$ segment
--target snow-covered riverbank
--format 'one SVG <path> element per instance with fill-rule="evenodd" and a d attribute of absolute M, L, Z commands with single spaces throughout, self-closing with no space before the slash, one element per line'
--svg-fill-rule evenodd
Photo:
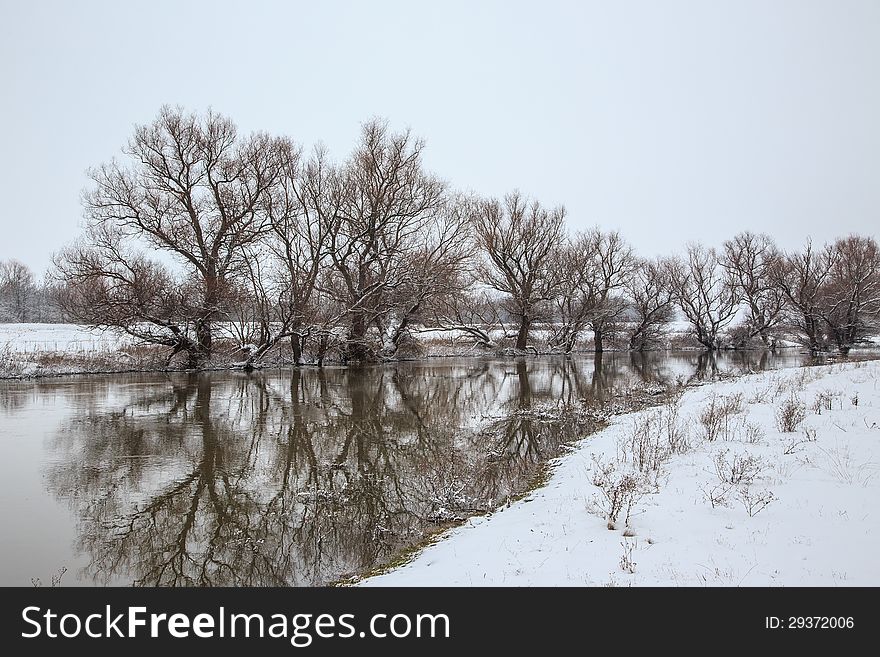
<path fill-rule="evenodd" d="M 766 372 L 693 389 L 666 406 L 616 417 L 608 428 L 578 444 L 570 454 L 560 459 L 548 483 L 521 501 L 488 516 L 473 518 L 422 552 L 409 564 L 361 583 L 367 585 L 790 585 L 880 585 L 880 374 L 878 361 Z M 609 522 L 610 499 L 623 509 Z M 625 518 L 629 501 L 633 502 L 628 524 Z"/>
<path fill-rule="evenodd" d="M 0 379 L 42 377 L 75 374 L 160 371 L 168 369 L 180 369 L 185 366 L 183 357 L 169 364 L 170 346 L 140 344 L 125 334 L 111 330 L 102 330 L 74 324 L 0 323 Z M 511 354 L 510 350 L 476 348 L 473 337 L 458 331 L 419 329 L 416 334 L 420 347 L 400 353 L 403 359 L 442 357 L 464 357 Z M 234 369 L 243 357 L 240 328 L 232 324 L 218 323 L 214 357 L 205 369 Z M 701 351 L 690 336 L 687 324 L 677 320 L 668 324 L 665 345 L 667 350 Z M 287 342 L 283 341 L 259 363 L 263 366 L 289 366 L 294 361 Z M 535 328 L 532 333 L 533 344 L 527 354 L 552 352 L 547 343 L 550 333 L 547 329 Z M 328 364 L 339 363 L 339 351 L 331 351 L 323 361 Z M 588 335 L 579 347 L 581 353 L 593 354 Z M 501 340 L 503 331 L 491 331 L 493 339 Z M 314 354 L 305 353 L 306 362 L 314 364 Z"/>

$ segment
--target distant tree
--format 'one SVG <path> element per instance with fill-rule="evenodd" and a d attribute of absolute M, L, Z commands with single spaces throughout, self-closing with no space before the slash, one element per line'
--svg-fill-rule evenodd
<path fill-rule="evenodd" d="M 829 275 L 821 291 L 820 314 L 826 325 L 830 337 L 841 353 L 847 354 L 851 347 L 876 330 L 880 313 L 880 251 L 874 238 L 851 235 L 836 241 L 828 249 L 826 261 L 829 265 Z"/>
<path fill-rule="evenodd" d="M 747 307 L 747 315 L 743 325 L 742 346 L 753 338 L 758 337 L 765 347 L 771 346 L 771 335 L 773 330 L 782 320 L 785 295 L 777 284 L 774 276 L 781 254 L 771 238 L 765 234 L 757 235 L 750 232 L 743 232 L 725 242 L 721 262 L 733 282 L 734 289 L 739 298 Z"/>
<path fill-rule="evenodd" d="M 670 279 L 670 270 L 668 264 L 660 260 L 645 260 L 637 262 L 632 274 L 626 279 L 625 288 L 633 321 L 629 334 L 629 346 L 631 350 L 642 351 L 656 345 L 660 339 L 664 326 L 675 317 L 675 298 Z"/>
<path fill-rule="evenodd" d="M 0 261 L 0 321 L 28 322 L 31 318 L 38 293 L 38 287 L 35 282 L 33 272 L 23 263 L 14 259 L 6 261 Z"/>
<path fill-rule="evenodd" d="M 260 240 L 272 228 L 265 207 L 281 172 L 282 161 L 277 152 L 287 149 L 287 142 L 261 133 L 241 138 L 231 120 L 212 112 L 199 116 L 165 106 L 153 124 L 138 126 L 123 152 L 129 157 L 129 167 L 114 161 L 90 172 L 95 186 L 85 194 L 85 213 L 90 228 L 85 239 L 99 239 L 92 250 L 87 244 L 75 253 L 70 267 L 61 262 L 60 272 L 70 272 L 78 283 L 90 278 L 97 290 L 120 290 L 110 271 L 131 264 L 136 271 L 146 261 L 130 249 L 136 245 L 169 253 L 183 270 L 188 297 L 183 305 L 192 314 L 185 319 L 193 334 L 184 342 L 191 366 L 197 366 L 212 355 L 213 323 L 225 313 L 224 299 L 233 286 L 234 273 L 242 267 L 243 248 Z M 76 304 L 67 306 L 73 311 L 80 306 Z M 131 332 L 130 325 L 120 327 Z M 125 251 L 125 261 L 118 257 Z M 138 285 L 128 289 L 133 294 Z"/>
<path fill-rule="evenodd" d="M 626 307 L 621 293 L 635 263 L 634 253 L 617 231 L 605 232 L 595 228 L 585 233 L 581 233 L 569 238 L 559 250 L 557 260 L 559 287 L 555 302 L 559 323 L 552 340 L 554 345 L 562 347 L 565 353 L 570 353 L 583 330 L 589 328 L 593 330 L 595 352 L 603 352 L 604 340 L 615 320 L 622 315 Z"/>
<path fill-rule="evenodd" d="M 786 302 L 782 313 L 788 326 L 792 328 L 803 344 L 815 353 L 823 349 L 826 341 L 825 326 L 822 307 L 824 294 L 834 261 L 834 254 L 828 249 L 816 250 L 813 246 L 809 240 L 802 250 L 786 254 L 779 261 L 774 271 L 774 283 L 784 294 Z"/>
<path fill-rule="evenodd" d="M 698 342 L 710 351 L 718 350 L 721 346 L 720 339 L 720 331 L 731 322 L 735 315 L 739 305 L 733 281 L 721 265 L 720 258 L 715 250 L 691 243 L 687 248 L 686 257 L 669 261 L 669 270 L 670 283 L 678 305 L 692 327 L 694 336 Z"/>
<path fill-rule="evenodd" d="M 573 351 L 580 336 L 588 327 L 598 303 L 597 292 L 598 272 L 594 270 L 595 256 L 593 240 L 586 234 L 581 233 L 574 236 L 564 236 L 561 243 L 555 252 L 553 262 L 556 287 L 552 301 L 554 318 L 553 330 L 549 342 L 550 348 L 561 349 L 566 355 Z"/>
<path fill-rule="evenodd" d="M 518 192 L 513 192 L 500 201 L 494 199 L 479 202 L 473 213 L 473 223 L 477 245 L 483 257 L 478 269 L 479 280 L 504 295 L 503 309 L 517 319 L 518 327 L 515 348 L 521 350 L 527 347 L 531 326 L 555 296 L 559 287 L 557 259 L 563 236 L 564 208 L 545 209 L 538 201 L 530 201 Z"/>

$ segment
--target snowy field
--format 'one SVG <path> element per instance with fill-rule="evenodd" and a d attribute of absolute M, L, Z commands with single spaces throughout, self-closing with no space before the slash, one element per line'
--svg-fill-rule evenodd
<path fill-rule="evenodd" d="M 0 323 L 0 348 L 16 353 L 51 352 L 67 352 L 72 353 L 118 349 L 125 341 L 120 335 L 109 331 L 92 330 L 84 326 L 72 324 L 8 323 Z"/>
<path fill-rule="evenodd" d="M 473 518 L 421 552 L 410 564 L 360 583 L 364 585 L 558 585 L 829 586 L 880 585 L 880 388 L 880 365 L 877 361 L 768 372 L 689 390 L 677 403 L 614 418 L 608 428 L 584 440 L 558 462 L 548 483 L 521 501 L 483 517 Z M 603 491 L 620 493 L 624 508 L 608 529 L 609 502 Z M 621 481 L 641 482 L 629 498 Z M 633 500 L 629 523 L 625 522 L 626 500 Z"/>

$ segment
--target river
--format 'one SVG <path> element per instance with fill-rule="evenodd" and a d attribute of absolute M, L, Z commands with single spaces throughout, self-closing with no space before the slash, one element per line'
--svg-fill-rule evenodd
<path fill-rule="evenodd" d="M 101 375 L 0 382 L 0 557 L 0 585 L 87 585 L 208 586 L 312 586 L 330 583 L 384 565 L 437 529 L 473 514 L 495 509 L 531 486 L 548 460 L 563 454 L 566 444 L 595 430 L 599 422 L 589 412 L 559 413 L 557 408 L 588 410 L 636 385 L 686 382 L 724 372 L 744 372 L 809 364 L 810 357 L 791 351 L 776 355 L 756 352 L 721 353 L 715 360 L 694 352 L 607 353 L 598 361 L 592 356 L 507 359 L 450 358 L 353 368 L 332 367 L 233 373 L 228 372 Z"/>

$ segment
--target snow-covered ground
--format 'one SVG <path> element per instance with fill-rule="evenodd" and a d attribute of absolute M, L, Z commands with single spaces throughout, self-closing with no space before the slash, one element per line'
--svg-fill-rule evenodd
<path fill-rule="evenodd" d="M 120 334 L 109 331 L 101 331 L 74 324 L 8 323 L 0 323 L 0 347 L 16 353 L 41 352 L 67 352 L 71 353 L 115 349 L 120 347 L 126 341 Z"/>
<path fill-rule="evenodd" d="M 771 585 L 879 585 L 880 577 L 880 365 L 877 361 L 768 372 L 691 389 L 676 403 L 614 418 L 608 428 L 584 440 L 558 462 L 548 483 L 522 500 L 487 516 L 473 518 L 424 550 L 410 564 L 364 581 L 362 585 Z M 642 461 L 644 468 L 628 528 L 622 511 L 609 531 L 597 461 L 608 470 L 606 488 L 637 470 L 634 461 Z M 787 433 L 777 426 L 786 409 L 795 430 Z M 714 440 L 707 440 L 707 428 L 715 433 Z M 685 431 L 689 447 L 681 443 Z M 668 449 L 671 435 L 676 449 Z"/>

